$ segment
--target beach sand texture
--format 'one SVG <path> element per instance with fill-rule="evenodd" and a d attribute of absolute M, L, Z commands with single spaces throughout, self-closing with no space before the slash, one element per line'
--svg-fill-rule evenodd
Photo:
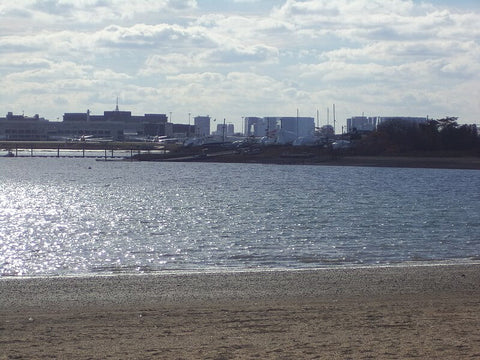
<path fill-rule="evenodd" d="M 391 267 L 350 269 L 192 274 L 127 275 L 90 277 L 14 278 L 0 278 L 0 359 L 292 359 L 480 359 L 480 264 L 465 265 Z"/>

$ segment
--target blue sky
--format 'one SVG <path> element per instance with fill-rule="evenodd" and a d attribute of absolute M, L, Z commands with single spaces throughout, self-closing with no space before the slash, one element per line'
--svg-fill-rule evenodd
<path fill-rule="evenodd" d="M 480 1 L 350 0 L 229 0 L 225 1 L 203 0 L 24 0 L 0 1 L 0 116 L 10 111 L 32 115 L 36 113 L 51 120 L 61 118 L 64 112 L 80 112 L 90 109 L 93 114 L 113 109 L 118 95 L 120 108 L 135 113 L 172 113 L 173 122 L 188 123 L 188 115 L 208 115 L 234 123 L 238 130 L 243 116 L 295 116 L 297 108 L 301 116 L 315 116 L 318 109 L 321 125 L 326 123 L 327 109 L 336 104 L 338 133 L 348 117 L 364 114 L 370 116 L 458 116 L 460 123 L 480 123 Z"/>

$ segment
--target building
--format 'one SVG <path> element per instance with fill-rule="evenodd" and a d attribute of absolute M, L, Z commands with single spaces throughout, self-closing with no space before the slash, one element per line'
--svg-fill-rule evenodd
<path fill-rule="evenodd" d="M 182 124 L 172 124 L 168 123 L 167 125 L 171 125 L 172 126 L 167 126 L 167 130 L 168 129 L 164 135 L 166 136 L 173 137 L 181 139 L 187 138 L 194 135 L 195 133 L 195 127 L 194 125 Z"/>
<path fill-rule="evenodd" d="M 263 136 L 265 136 L 269 139 L 273 139 L 276 138 L 281 128 L 281 122 L 280 117 L 264 117 L 263 120 L 263 126 L 264 132 Z"/>
<path fill-rule="evenodd" d="M 234 124 L 228 123 L 230 124 L 217 124 L 215 135 L 224 137 L 227 136 L 233 136 L 234 134 Z"/>
<path fill-rule="evenodd" d="M 313 117 L 266 117 L 262 118 L 256 117 L 245 117 L 245 135 L 259 137 L 276 138 L 280 132 L 287 136 L 292 141 L 297 138 L 313 136 L 315 131 L 315 122 Z"/>
<path fill-rule="evenodd" d="M 347 133 L 358 132 L 370 132 L 375 130 L 376 128 L 377 119 L 376 117 L 354 116 L 356 117 L 348 118 L 347 121 Z"/>
<path fill-rule="evenodd" d="M 166 126 L 168 118 L 165 114 L 146 114 L 143 116 L 133 116 L 130 111 L 120 111 L 118 107 L 113 111 L 106 111 L 101 115 L 92 115 L 88 109 L 86 113 L 65 113 L 63 117 L 63 122 L 54 127 L 55 131 L 51 131 L 49 137 L 77 137 L 85 135 L 90 135 L 98 137 L 106 137 L 115 140 L 123 140 L 136 137 L 146 137 L 163 136 L 167 134 Z"/>
<path fill-rule="evenodd" d="M 308 137 L 314 135 L 315 127 L 315 121 L 313 117 L 282 117 L 279 118 L 281 126 L 279 127 L 284 131 L 293 134 L 295 138 Z"/>
<path fill-rule="evenodd" d="M 131 111 L 119 111 L 118 106 L 112 111 L 105 111 L 100 115 L 91 114 L 91 111 L 72 113 L 64 113 L 62 121 L 51 122 L 36 115 L 32 117 L 21 115 L 14 115 L 11 111 L 4 118 L 0 118 L 0 140 L 25 141 L 36 141 L 59 140 L 78 139 L 84 136 L 109 139 L 117 141 L 134 140 L 164 136 L 182 138 L 194 136 L 206 137 L 210 135 L 210 119 L 209 115 L 195 117 L 195 125 L 177 124 L 169 123 L 166 114 L 159 114 L 151 113 L 140 116 L 132 115 Z M 233 135 L 233 124 L 228 124 L 226 128 L 226 135 Z"/>
<path fill-rule="evenodd" d="M 8 112 L 5 118 L 0 118 L 0 140 L 15 141 L 43 141 L 48 140 L 48 125 L 49 121 L 42 118 L 36 113 L 32 118 L 24 115 L 15 115 L 11 112 Z"/>
<path fill-rule="evenodd" d="M 206 115 L 208 116 L 198 116 L 194 117 L 195 132 L 195 136 L 198 137 L 206 137 L 210 135 L 210 116 Z"/>
<path fill-rule="evenodd" d="M 396 116 L 393 116 L 389 117 L 377 117 L 377 126 L 381 123 L 387 121 L 403 121 L 418 124 L 426 123 L 428 121 L 428 117 L 410 117 Z"/>
<path fill-rule="evenodd" d="M 360 132 L 370 132 L 375 130 L 380 123 L 387 121 L 402 121 L 419 124 L 428 122 L 428 117 L 405 117 L 401 116 L 381 117 L 375 117 L 355 116 L 347 119 L 347 132 L 350 133 L 355 131 Z"/>
<path fill-rule="evenodd" d="M 245 117 L 244 120 L 245 125 L 244 132 L 245 136 L 248 136 L 261 137 L 265 136 L 267 131 L 267 127 L 263 118 L 257 117 Z"/>

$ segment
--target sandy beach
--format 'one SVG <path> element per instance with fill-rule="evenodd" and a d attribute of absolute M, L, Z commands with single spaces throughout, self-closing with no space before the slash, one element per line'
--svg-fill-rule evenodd
<path fill-rule="evenodd" d="M 88 277 L 0 278 L 0 359 L 310 359 L 476 359 L 480 357 L 480 264 L 466 265 L 420 266 L 319 270 L 190 274 L 126 275 Z"/>

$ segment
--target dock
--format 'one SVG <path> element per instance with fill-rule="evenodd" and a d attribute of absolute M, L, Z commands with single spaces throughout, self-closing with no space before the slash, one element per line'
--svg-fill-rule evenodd
<path fill-rule="evenodd" d="M 143 154 L 167 154 L 170 150 L 167 145 L 150 142 L 112 142 L 90 141 L 43 141 L 39 142 L 33 141 L 0 141 L 0 150 L 6 151 L 4 156 L 17 157 L 55 157 L 59 158 L 63 157 L 76 158 L 102 158 L 106 159 L 133 158 L 134 155 Z"/>

